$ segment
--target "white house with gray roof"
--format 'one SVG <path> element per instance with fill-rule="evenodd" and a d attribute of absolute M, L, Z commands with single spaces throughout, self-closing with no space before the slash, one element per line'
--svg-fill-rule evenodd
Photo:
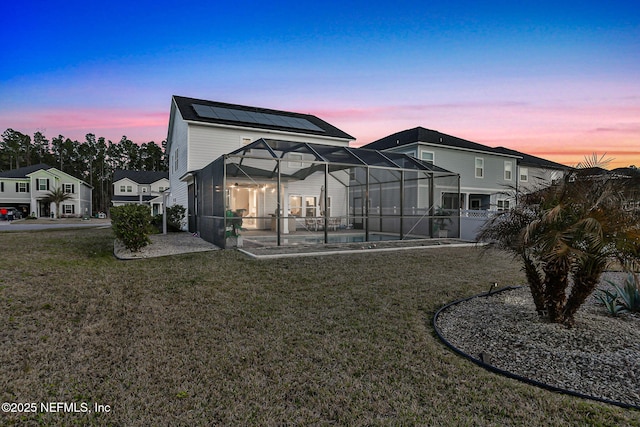
<path fill-rule="evenodd" d="M 168 206 L 178 204 L 187 208 L 189 230 L 195 231 L 197 189 L 195 180 L 196 172 L 222 156 L 260 139 L 273 139 L 347 147 L 355 138 L 313 115 L 217 102 L 178 96 L 172 96 L 166 148 L 169 160 L 169 171 L 170 193 Z M 266 215 L 267 206 L 259 206 L 257 195 L 233 191 L 229 197 L 238 198 L 228 203 L 245 210 L 251 216 Z M 291 196 L 316 205 L 309 207 L 319 211 L 319 184 L 307 182 L 307 187 L 291 189 Z M 344 199 L 336 195 L 333 201 Z M 292 160 L 297 154 L 290 153 Z M 284 199 L 289 201 L 289 193 Z"/>
<path fill-rule="evenodd" d="M 169 188 L 169 176 L 168 172 L 162 171 L 145 171 L 123 170 L 115 170 L 113 180 L 113 189 L 112 206 L 119 206 L 136 203 L 149 205 L 152 215 L 157 215 L 163 212 L 163 192 Z"/>

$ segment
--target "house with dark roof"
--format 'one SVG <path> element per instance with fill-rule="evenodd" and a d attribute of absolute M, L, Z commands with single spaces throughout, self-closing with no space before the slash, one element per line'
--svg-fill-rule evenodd
<path fill-rule="evenodd" d="M 409 154 L 421 160 L 460 174 L 460 200 L 455 199 L 452 194 L 443 193 L 441 200 L 435 200 L 436 205 L 443 209 L 477 210 L 508 209 L 513 197 L 508 190 L 517 184 L 516 168 L 520 155 L 514 153 L 497 151 L 491 147 L 422 127 L 417 127 L 392 134 L 362 147 L 367 148 Z"/>
<path fill-rule="evenodd" d="M 332 146 L 347 147 L 354 137 L 313 115 L 183 97 L 172 96 L 166 148 L 169 160 L 169 185 L 171 189 L 168 201 L 169 206 L 177 204 L 187 207 L 188 226 L 191 231 L 196 232 L 196 204 L 197 191 L 196 172 L 203 168 L 218 158 L 263 138 L 295 142 L 322 144 Z M 273 214 L 273 210 L 262 202 L 257 188 L 248 187 L 246 191 L 229 191 L 227 204 L 251 217 L 261 217 Z M 297 188 L 286 186 L 285 203 L 293 196 L 292 203 L 304 203 L 309 213 L 320 211 L 319 194 L 321 185 L 306 181 L 306 187 Z M 288 153 L 291 162 L 302 161 L 303 153 Z M 332 202 L 337 203 L 345 198 L 337 194 L 331 194 Z M 257 222 L 245 221 L 247 227 L 257 226 Z M 238 184 L 244 178 L 238 177 Z M 334 209 L 340 208 L 335 204 Z"/>
<path fill-rule="evenodd" d="M 149 205 L 153 216 L 157 215 L 163 212 L 163 193 L 169 189 L 169 176 L 168 172 L 158 171 L 144 171 L 122 170 L 115 170 L 113 178 L 113 189 L 112 206 L 119 206 L 136 203 Z"/>
<path fill-rule="evenodd" d="M 491 211 L 503 211 L 513 206 L 519 193 L 533 190 L 564 176 L 571 168 L 545 159 L 502 147 L 495 148 L 421 127 L 417 127 L 392 134 L 364 146 L 366 148 L 409 154 L 421 160 L 460 174 L 459 199 L 453 193 L 441 192 L 441 200 L 433 200 L 437 207 L 449 212 L 460 211 L 461 218 L 460 229 L 461 238 L 473 239 Z"/>
<path fill-rule="evenodd" d="M 12 207 L 20 211 L 23 217 L 30 215 L 40 218 L 54 216 L 56 211 L 54 203 L 47 202 L 46 198 L 50 191 L 60 188 L 72 197 L 62 203 L 60 213 L 62 217 L 76 217 L 89 216 L 93 213 L 91 204 L 92 196 L 92 187 L 81 179 L 72 176 L 46 164 L 38 164 L 7 171 L 0 172 L 0 207 L 7 208 Z"/>
<path fill-rule="evenodd" d="M 354 137 L 314 115 L 172 96 L 167 142 L 170 189 L 168 206 L 178 204 L 187 207 L 188 230 L 221 247 L 241 246 L 244 236 L 250 236 L 251 245 L 264 246 L 269 245 L 367 241 L 423 237 L 435 237 L 436 225 L 432 200 L 445 191 L 458 200 L 459 175 L 402 153 L 385 153 L 375 150 L 349 147 Z M 458 213 L 454 218 L 439 218 L 439 223 L 448 223 L 448 237 L 458 237 Z"/>

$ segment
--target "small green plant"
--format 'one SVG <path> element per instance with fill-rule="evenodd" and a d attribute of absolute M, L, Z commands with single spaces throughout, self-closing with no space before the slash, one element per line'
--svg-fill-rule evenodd
<path fill-rule="evenodd" d="M 632 312 L 640 312 L 640 292 L 636 278 L 633 274 L 629 274 L 625 281 L 624 286 L 620 286 L 616 284 L 609 282 L 614 285 L 616 289 L 621 303 L 627 311 Z"/>
<path fill-rule="evenodd" d="M 618 301 L 618 296 L 616 292 L 612 292 L 608 290 L 603 289 L 599 289 L 595 296 L 597 300 L 603 304 L 608 313 L 614 317 L 623 312 L 625 312 L 624 308 Z"/>
<path fill-rule="evenodd" d="M 143 247 L 149 244 L 150 240 L 148 236 L 152 231 L 151 222 L 152 218 L 148 206 L 136 204 L 130 204 L 111 208 L 111 212 L 112 228 L 116 238 L 122 242 L 126 248 L 133 252 L 137 252 Z"/>
<path fill-rule="evenodd" d="M 633 312 L 640 312 L 640 293 L 636 277 L 632 274 L 628 274 L 623 286 L 608 280 L 606 281 L 615 288 L 615 291 L 600 289 L 596 297 L 605 307 L 608 313 L 614 316 L 622 313 Z"/>

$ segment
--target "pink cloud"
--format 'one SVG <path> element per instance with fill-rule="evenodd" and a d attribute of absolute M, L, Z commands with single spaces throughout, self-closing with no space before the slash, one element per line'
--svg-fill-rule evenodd
<path fill-rule="evenodd" d="M 104 137 L 109 140 L 118 141 L 124 135 L 135 142 L 139 143 L 153 141 L 159 143 L 166 137 L 168 122 L 168 112 L 155 112 L 147 113 L 135 110 L 119 109 L 68 109 L 16 111 L 8 111 L 3 113 L 0 122 L 0 129 L 11 128 L 30 135 L 37 131 L 42 131 L 49 138 L 60 135 L 83 142 L 87 133 L 94 133 L 98 137 Z"/>

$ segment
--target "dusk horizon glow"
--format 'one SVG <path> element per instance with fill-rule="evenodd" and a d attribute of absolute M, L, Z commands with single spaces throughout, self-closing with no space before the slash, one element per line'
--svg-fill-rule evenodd
<path fill-rule="evenodd" d="M 403 130 L 420 126 L 493 147 L 502 146 L 572 166 L 594 153 L 614 159 L 607 167 L 640 166 L 640 5 L 629 2 L 544 2 L 526 6 L 507 2 L 438 4 L 410 1 L 392 5 L 360 2 L 305 5 L 299 3 L 242 1 L 227 5 L 205 2 L 187 5 L 142 1 L 94 5 L 76 1 L 7 3 L 0 6 L 5 21 L 0 29 L 0 133 L 9 127 L 29 135 L 41 130 L 49 140 L 59 135 L 83 142 L 88 132 L 115 142 L 124 135 L 138 144 L 166 139 L 172 95 L 313 114 L 355 137 L 356 147 Z"/>

